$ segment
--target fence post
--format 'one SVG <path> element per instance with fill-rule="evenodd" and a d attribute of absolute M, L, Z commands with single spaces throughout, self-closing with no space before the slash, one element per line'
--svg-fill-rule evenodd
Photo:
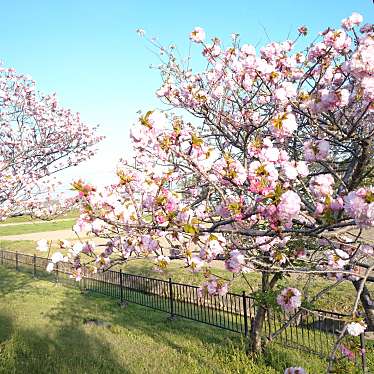
<path fill-rule="evenodd" d="M 82 293 L 83 291 L 83 276 L 81 276 L 81 279 L 79 281 L 79 288 Z M 71 274 L 73 274 L 72 272 Z"/>
<path fill-rule="evenodd" d="M 174 305 L 173 294 L 173 290 L 172 285 L 173 283 L 171 278 L 169 278 L 169 288 L 170 306 L 170 314 L 171 314 L 170 318 L 173 319 L 174 319 L 175 315 L 174 314 Z"/>
<path fill-rule="evenodd" d="M 35 279 L 36 275 L 36 256 L 34 253 L 33 258 L 33 276 Z"/>
<path fill-rule="evenodd" d="M 18 271 L 18 251 L 16 251 L 15 256 L 16 258 L 16 262 L 15 260 L 16 264 L 16 266 L 15 264 L 16 268 L 16 271 Z"/>
<path fill-rule="evenodd" d="M 242 296 L 243 300 L 244 318 L 244 331 L 245 337 L 248 337 L 248 322 L 247 299 L 245 291 L 243 291 Z"/>
<path fill-rule="evenodd" d="M 85 293 L 86 289 L 86 284 L 85 271 L 85 267 L 80 268 L 82 269 L 82 282 L 83 290 Z"/>
<path fill-rule="evenodd" d="M 123 302 L 123 282 L 122 273 L 122 269 L 120 269 L 120 301 L 122 305 Z"/>
<path fill-rule="evenodd" d="M 5 251 L 1 250 L 1 265 L 3 265 L 3 264 L 4 260 L 3 262 L 4 258 L 4 252 Z"/>
<path fill-rule="evenodd" d="M 368 371 L 366 357 L 365 339 L 365 335 L 366 334 L 362 333 L 360 335 L 360 342 L 361 354 L 362 368 L 362 372 L 366 374 Z"/>
<path fill-rule="evenodd" d="M 58 283 L 59 279 L 59 273 L 58 275 L 59 270 L 58 265 L 58 261 L 55 265 L 55 282 Z"/>

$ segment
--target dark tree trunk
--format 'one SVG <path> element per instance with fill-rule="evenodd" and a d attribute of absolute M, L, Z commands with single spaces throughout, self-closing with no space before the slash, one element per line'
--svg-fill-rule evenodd
<path fill-rule="evenodd" d="M 262 331 L 266 316 L 266 305 L 264 306 L 258 306 L 254 319 L 252 320 L 250 338 L 250 344 L 249 348 L 251 353 L 260 353 L 263 347 L 262 342 L 261 335 L 262 337 Z M 281 273 L 276 273 L 270 281 L 268 273 L 262 273 L 262 284 L 261 291 L 265 293 L 268 291 L 273 289 L 277 282 L 282 276 Z"/>
<path fill-rule="evenodd" d="M 371 296 L 370 292 L 366 286 L 367 285 L 365 285 L 360 296 L 360 300 L 363 307 L 365 311 L 365 317 L 367 325 L 367 331 L 374 331 L 374 301 Z M 352 282 L 357 292 L 360 288 L 360 281 L 354 281 Z"/>
<path fill-rule="evenodd" d="M 251 338 L 250 345 L 250 352 L 253 353 L 260 353 L 262 350 L 262 340 L 261 338 L 263 325 L 265 318 L 266 311 L 264 307 L 259 307 L 256 313 L 255 317 L 252 322 L 252 326 L 250 337 Z"/>

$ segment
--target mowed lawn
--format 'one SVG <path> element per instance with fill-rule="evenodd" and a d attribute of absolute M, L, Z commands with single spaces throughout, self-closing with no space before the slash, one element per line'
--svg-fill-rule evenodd
<path fill-rule="evenodd" d="M 32 233 L 54 231 L 71 229 L 77 220 L 73 218 L 69 218 L 64 220 L 48 221 L 42 222 L 38 221 L 30 223 L 23 223 L 8 225 L 5 224 L 1 225 L 0 223 L 0 237 L 3 236 L 18 235 Z"/>
<path fill-rule="evenodd" d="M 12 271 L 0 266 L 0 374 L 7 373 L 177 373 L 283 373 L 286 367 L 294 365 L 305 366 L 309 374 L 324 372 L 325 363 L 313 356 L 286 349 L 274 344 L 267 354 L 254 361 L 244 354 L 246 343 L 242 337 L 222 330 L 184 320 L 166 322 L 166 314 L 133 305 L 124 310 L 120 309 L 115 301 L 92 294 L 82 295 L 78 290 L 55 285 L 45 280 L 34 280 L 28 275 Z M 174 281 L 199 285 L 204 279 L 202 274 L 193 274 L 184 268 L 183 260 L 172 262 L 170 269 L 163 274 L 154 273 L 152 260 L 137 260 L 123 266 L 124 272 L 166 279 L 171 276 Z M 354 299 L 354 289 L 350 282 L 344 282 L 319 300 L 317 306 L 330 310 L 349 311 Z M 36 242 L 31 240 L 8 241 L 1 240 L 0 248 L 30 254 L 36 253 Z M 248 284 L 242 277 L 231 284 L 231 291 L 238 292 L 245 289 L 248 294 L 260 284 L 258 274 L 247 274 Z M 112 323 L 112 328 L 86 326 L 82 323 L 84 318 L 94 318 Z M 368 360 L 373 373 L 374 358 L 373 342 L 367 342 Z M 327 284 L 325 280 L 315 279 L 310 288 L 311 294 Z M 280 286 L 291 284 L 299 288 L 303 279 L 292 277 L 282 282 Z M 214 271 L 227 278 L 232 275 L 219 266 Z M 46 253 L 35 254 L 45 257 Z M 35 229 L 36 224 L 23 226 L 30 226 Z"/>
<path fill-rule="evenodd" d="M 238 335 L 205 325 L 183 320 L 167 321 L 167 314 L 131 304 L 125 309 L 120 308 L 116 302 L 110 299 L 91 294 L 81 294 L 79 290 L 55 284 L 46 280 L 34 280 L 30 275 L 16 272 L 0 266 L 0 374 L 25 373 L 51 374 L 56 373 L 234 373 L 282 373 L 286 367 L 296 363 L 308 367 L 310 373 L 318 373 L 323 363 L 314 357 L 308 357 L 291 350 L 273 350 L 271 354 L 254 361 L 244 353 L 245 341 Z M 96 319 L 107 322 L 110 326 L 90 326 L 83 323 L 85 319 Z"/>
<path fill-rule="evenodd" d="M 0 228 L 2 224 L 3 225 L 12 224 L 17 223 L 17 224 L 21 223 L 25 223 L 29 222 L 38 223 L 49 222 L 47 221 L 43 221 L 29 215 L 22 215 L 18 216 L 10 217 L 5 220 L 0 222 Z M 80 216 L 79 215 L 79 211 L 77 210 L 73 210 L 59 216 L 55 218 L 58 219 L 75 219 Z"/>

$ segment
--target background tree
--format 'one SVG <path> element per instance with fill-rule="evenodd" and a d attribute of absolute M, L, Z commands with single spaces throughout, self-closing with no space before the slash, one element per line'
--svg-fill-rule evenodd
<path fill-rule="evenodd" d="M 36 206 L 37 199 L 44 205 L 46 196 L 40 197 L 41 193 L 54 190 L 48 177 L 69 167 L 76 165 L 92 156 L 95 151 L 94 146 L 102 139 L 95 134 L 96 128 L 92 128 L 81 122 L 79 113 L 74 113 L 59 106 L 55 95 L 45 96 L 36 92 L 35 83 L 29 76 L 17 73 L 14 68 L 7 68 L 0 66 L 0 219 L 4 219 L 10 214 L 24 211 Z"/>

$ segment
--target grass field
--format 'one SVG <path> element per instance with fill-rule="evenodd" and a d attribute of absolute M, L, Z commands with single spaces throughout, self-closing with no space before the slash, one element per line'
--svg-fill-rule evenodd
<path fill-rule="evenodd" d="M 45 222 L 47 221 L 42 221 L 30 216 L 31 215 L 22 215 L 20 216 L 10 217 L 5 220 L 0 222 L 0 226 L 3 224 L 17 223 L 34 222 L 34 223 L 41 222 Z M 79 211 L 75 210 L 69 212 L 58 217 L 57 218 L 57 219 L 76 218 L 79 216 Z"/>
<path fill-rule="evenodd" d="M 15 272 L 0 266 L 0 374 L 36 373 L 40 374 L 67 373 L 237 373 L 282 373 L 286 367 L 293 365 L 303 365 L 310 374 L 323 372 L 324 362 L 313 356 L 308 356 L 293 350 L 288 350 L 279 346 L 272 347 L 271 353 L 254 360 L 244 354 L 245 340 L 238 335 L 186 320 L 166 321 L 166 314 L 134 305 L 121 309 L 113 300 L 91 294 L 83 295 L 77 290 L 54 284 L 45 280 L 34 280 L 28 275 Z M 83 323 L 83 319 L 96 319 L 108 322 L 111 327 L 88 326 Z"/>
<path fill-rule="evenodd" d="M 68 220 L 46 221 L 42 222 L 38 221 L 37 223 L 26 223 L 22 224 L 22 223 L 16 225 L 2 226 L 0 224 L 0 236 L 4 236 L 24 234 L 30 233 L 43 232 L 63 230 L 72 228 L 76 221 L 75 219 L 66 219 Z"/>

